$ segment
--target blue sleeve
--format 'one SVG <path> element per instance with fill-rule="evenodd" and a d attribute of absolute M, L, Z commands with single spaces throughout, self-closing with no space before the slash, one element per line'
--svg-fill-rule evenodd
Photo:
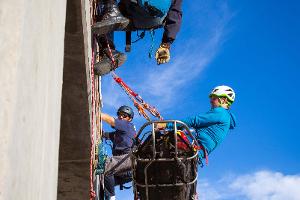
<path fill-rule="evenodd" d="M 164 32 L 162 40 L 163 43 L 167 43 L 171 44 L 176 38 L 176 36 L 180 29 L 182 21 L 182 0 L 173 0 L 170 8 L 165 20 Z"/>
<path fill-rule="evenodd" d="M 215 113 L 207 113 L 203 115 L 198 115 L 184 119 L 183 122 L 187 124 L 188 126 L 193 128 L 196 129 L 207 127 L 221 122 L 221 116 L 219 114 Z"/>
<path fill-rule="evenodd" d="M 128 122 L 128 121 L 117 119 L 115 119 L 115 126 L 113 128 L 116 130 L 120 131 L 124 133 L 129 133 L 127 132 L 135 133 L 135 128 L 133 124 Z"/>
<path fill-rule="evenodd" d="M 214 109 L 202 115 L 198 115 L 186 118 L 182 120 L 181 121 L 191 128 L 197 129 L 202 128 L 204 128 L 212 125 L 217 124 L 222 122 L 223 116 L 222 112 L 221 112 L 216 109 Z M 167 128 L 173 128 L 173 124 L 167 124 Z"/>

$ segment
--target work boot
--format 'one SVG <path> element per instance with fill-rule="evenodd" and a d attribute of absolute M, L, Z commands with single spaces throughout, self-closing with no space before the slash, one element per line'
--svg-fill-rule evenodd
<path fill-rule="evenodd" d="M 106 0 L 103 2 L 104 6 L 104 13 L 102 17 L 100 22 L 98 22 L 92 26 L 92 29 L 93 33 L 102 35 L 117 30 L 122 30 L 127 27 L 127 26 L 129 23 L 129 19 L 125 18 L 121 13 L 118 7 L 116 0 Z"/>
<path fill-rule="evenodd" d="M 104 48 L 102 58 L 99 62 L 94 65 L 94 71 L 96 75 L 102 76 L 107 74 L 114 70 L 123 64 L 126 60 L 126 54 L 123 53 L 116 50 L 112 50 L 112 54 L 115 62 L 115 66 L 112 61 L 112 60 L 109 55 L 109 50 Z"/>

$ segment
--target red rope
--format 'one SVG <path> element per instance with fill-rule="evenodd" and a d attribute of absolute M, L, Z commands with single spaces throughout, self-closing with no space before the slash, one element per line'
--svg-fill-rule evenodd
<path fill-rule="evenodd" d="M 121 87 L 133 102 L 139 113 L 141 115 L 149 121 L 151 120 L 147 113 L 144 111 L 146 110 L 152 114 L 153 116 L 158 118 L 161 120 L 163 120 L 162 116 L 160 114 L 156 108 L 152 106 L 145 102 L 139 94 L 135 92 L 118 76 L 116 74 L 113 70 L 112 72 L 112 76 L 113 78 Z M 109 55 L 115 68 L 117 68 L 115 60 L 113 56 L 112 51 L 109 44 L 107 37 L 105 35 L 109 52 L 110 55 Z"/>
<path fill-rule="evenodd" d="M 93 70 L 94 62 L 94 56 L 95 58 L 94 48 L 92 48 L 92 52 L 91 69 L 91 74 L 92 92 L 92 111 L 91 116 L 92 120 L 91 127 L 91 140 L 90 157 L 90 200 L 93 200 L 96 195 L 96 194 L 94 190 L 93 177 L 93 169 L 94 151 L 94 118 L 95 100 L 95 94 L 94 77 L 95 79 L 94 72 L 94 68 Z"/>
<path fill-rule="evenodd" d="M 155 107 L 152 106 L 145 102 L 140 95 L 133 91 L 121 78 L 117 76 L 115 72 L 112 73 L 113 77 L 113 78 L 121 87 L 130 98 L 133 102 L 135 107 L 137 108 L 139 113 L 143 116 L 149 121 L 150 121 L 150 118 L 145 111 L 146 110 L 155 117 L 156 117 L 161 120 L 163 120 L 162 116 L 160 114 Z"/>

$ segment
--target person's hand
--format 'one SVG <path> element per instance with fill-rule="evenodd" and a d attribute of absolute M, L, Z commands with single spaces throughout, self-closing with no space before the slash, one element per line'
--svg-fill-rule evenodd
<path fill-rule="evenodd" d="M 155 125 L 155 129 L 160 130 L 165 129 L 167 125 L 166 123 L 158 123 L 156 124 Z"/>
<path fill-rule="evenodd" d="M 156 58 L 158 66 L 160 64 L 162 64 L 166 63 L 170 61 L 170 45 L 166 43 L 162 43 L 158 49 L 156 53 L 155 59 Z"/>

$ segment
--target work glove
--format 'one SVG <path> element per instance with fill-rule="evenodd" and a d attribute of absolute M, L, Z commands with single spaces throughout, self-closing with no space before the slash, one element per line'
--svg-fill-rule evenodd
<path fill-rule="evenodd" d="M 159 64 L 163 64 L 169 62 L 170 60 L 170 45 L 166 43 L 162 43 L 158 49 L 156 53 L 156 58 L 158 66 Z"/>

